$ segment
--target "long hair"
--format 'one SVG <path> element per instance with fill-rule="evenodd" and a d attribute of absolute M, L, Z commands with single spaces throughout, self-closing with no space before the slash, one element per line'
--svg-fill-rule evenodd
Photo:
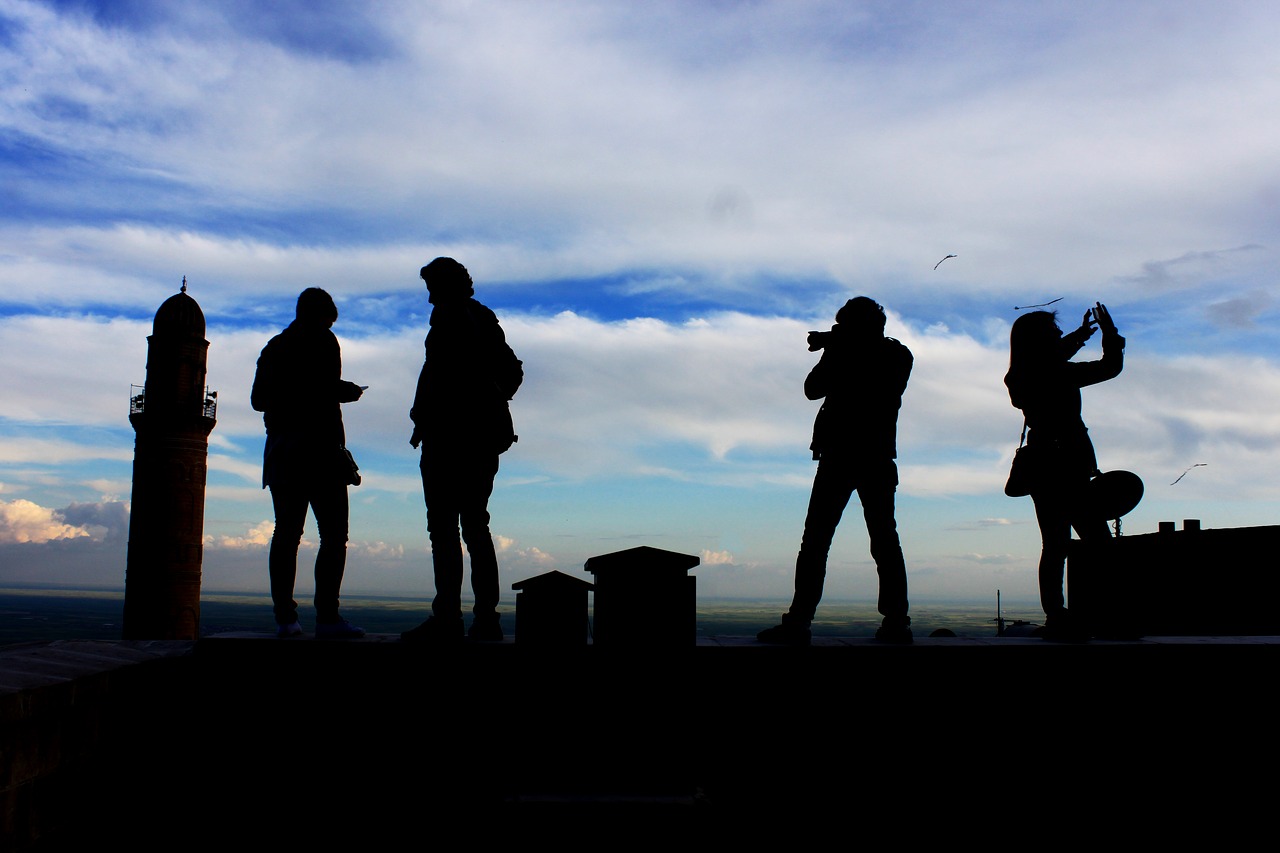
<path fill-rule="evenodd" d="M 1057 313 L 1043 310 L 1021 315 L 1013 324 L 1010 335 L 1010 373 L 1022 373 L 1050 366 L 1062 360 L 1062 349 L 1060 343 L 1063 334 L 1057 324 Z"/>
<path fill-rule="evenodd" d="M 1061 343 L 1062 333 L 1057 324 L 1056 312 L 1040 310 L 1021 315 L 1013 324 L 1010 335 L 1010 364 L 1004 380 L 1017 407 L 1022 408 L 1031 390 L 1039 387 L 1056 367 L 1065 361 Z"/>

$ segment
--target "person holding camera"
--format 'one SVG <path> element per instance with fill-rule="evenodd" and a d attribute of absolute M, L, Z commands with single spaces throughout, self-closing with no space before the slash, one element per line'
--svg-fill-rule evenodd
<path fill-rule="evenodd" d="M 760 642 L 791 645 L 809 645 L 811 638 L 810 626 L 823 592 L 828 554 L 836 528 L 853 492 L 857 490 L 868 530 L 870 549 L 879 577 L 878 609 L 883 618 L 875 637 L 882 642 L 912 643 L 905 563 L 896 526 L 894 498 L 898 480 L 896 461 L 896 430 L 901 401 L 914 362 L 906 345 L 884 335 L 885 310 L 871 298 L 860 296 L 850 300 L 836 313 L 836 323 L 829 332 L 810 332 L 809 349 L 823 354 L 804 382 L 806 398 L 824 401 L 815 421 L 811 448 L 818 463 L 796 565 L 794 598 L 781 623 L 756 635 Z"/>

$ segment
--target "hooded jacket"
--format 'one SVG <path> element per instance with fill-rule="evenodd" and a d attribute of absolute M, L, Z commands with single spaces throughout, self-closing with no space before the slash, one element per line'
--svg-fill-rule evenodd
<path fill-rule="evenodd" d="M 425 359 L 419 377 L 410 417 L 414 424 L 413 443 L 423 442 L 427 449 L 450 447 L 503 453 L 516 440 L 508 405 L 523 380 L 522 364 L 508 344 L 494 312 L 471 297 L 435 303 L 430 320 L 430 328 L 425 340 Z"/>

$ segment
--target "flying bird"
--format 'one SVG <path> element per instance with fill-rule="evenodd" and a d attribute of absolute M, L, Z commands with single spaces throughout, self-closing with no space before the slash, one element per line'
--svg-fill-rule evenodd
<path fill-rule="evenodd" d="M 1173 481 L 1170 485 L 1176 485 L 1188 472 L 1194 468 L 1199 467 L 1205 467 L 1208 463 L 1196 463 L 1188 468 Z"/>
<path fill-rule="evenodd" d="M 957 257 L 957 254 L 948 254 L 943 258 L 935 265 L 933 269 L 936 270 L 941 263 L 946 260 L 952 258 Z"/>
<path fill-rule="evenodd" d="M 1049 306 L 1063 299 L 1063 297 L 1059 297 L 1048 302 L 1024 306 L 1014 306 L 1014 310 L 1024 310 L 1030 308 L 1036 308 Z"/>

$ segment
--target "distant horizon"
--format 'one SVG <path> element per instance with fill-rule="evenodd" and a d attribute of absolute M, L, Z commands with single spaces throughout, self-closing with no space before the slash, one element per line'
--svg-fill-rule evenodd
<path fill-rule="evenodd" d="M 120 640 L 123 591 L 0 587 L 0 644 L 67 639 Z M 759 631 L 776 623 L 788 604 L 784 599 L 719 599 L 697 601 L 696 636 L 752 637 Z M 201 595 L 201 637 L 247 631 L 272 635 L 275 627 L 268 595 L 236 592 Z M 913 609 L 913 629 L 922 637 L 942 627 L 962 637 L 984 637 L 996 634 L 995 601 L 965 603 L 920 601 Z M 413 627 L 430 613 L 430 599 L 353 595 L 344 597 L 343 613 L 373 633 L 395 634 Z M 811 628 L 816 637 L 872 637 L 881 620 L 874 601 L 831 601 L 823 603 Z M 1038 602 L 1004 602 L 1002 613 L 1010 623 L 1017 620 L 1038 622 Z M 514 632 L 515 598 L 499 602 L 508 635 Z M 314 612 L 305 597 L 300 597 L 300 616 L 306 632 L 313 628 Z"/>
<path fill-rule="evenodd" d="M 53 583 L 0 582 L 0 593 L 34 591 L 103 593 L 123 597 L 125 590 L 124 585 L 114 586 L 73 585 Z M 392 593 L 344 592 L 341 598 L 380 601 L 421 601 L 430 602 L 433 596 L 430 592 L 397 594 Z M 728 595 L 706 596 L 699 595 L 696 601 L 711 603 L 729 602 L 774 603 L 786 606 L 791 598 L 774 596 L 732 596 Z M 985 602 L 986 598 L 974 597 L 961 599 L 929 597 L 913 597 L 912 604 L 933 605 L 977 606 Z M 265 583 L 262 590 L 233 590 L 201 589 L 201 598 L 208 596 L 237 597 L 259 597 L 269 602 L 270 595 Z M 829 596 L 823 599 L 823 605 L 855 606 L 864 605 L 875 606 L 876 600 L 871 598 Z M 1038 597 L 1010 597 L 1002 593 L 1001 600 L 1006 604 L 1039 606 Z M 505 593 L 502 602 L 514 605 L 516 592 L 512 592 L 508 598 Z M 300 589 L 298 595 L 308 598 L 311 591 Z M 994 593 L 990 600 L 994 609 Z"/>

